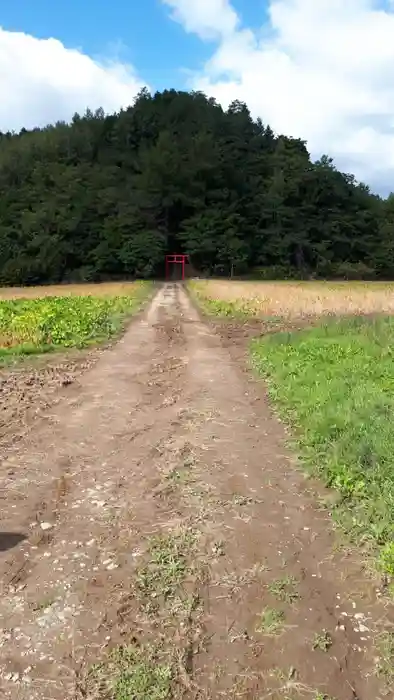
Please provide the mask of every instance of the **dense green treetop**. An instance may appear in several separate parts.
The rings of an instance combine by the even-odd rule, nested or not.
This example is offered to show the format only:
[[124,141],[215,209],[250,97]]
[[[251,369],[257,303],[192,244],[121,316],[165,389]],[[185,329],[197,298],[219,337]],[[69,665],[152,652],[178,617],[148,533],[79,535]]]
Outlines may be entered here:
[[268,268],[278,275],[323,276],[359,276],[394,277],[394,194],[385,200],[371,193],[366,185],[357,182],[353,176],[339,172],[328,155],[312,163],[304,141],[276,134],[259,119],[254,122],[246,105],[236,101],[226,110],[200,92],[187,93],[170,90],[152,95],[144,88],[130,108],[108,116],[101,109],[74,116],[71,125],[62,122],[28,132],[0,134],[0,284],[21,284],[163,275],[165,253],[187,252],[195,269],[208,274],[245,274],[253,268]]

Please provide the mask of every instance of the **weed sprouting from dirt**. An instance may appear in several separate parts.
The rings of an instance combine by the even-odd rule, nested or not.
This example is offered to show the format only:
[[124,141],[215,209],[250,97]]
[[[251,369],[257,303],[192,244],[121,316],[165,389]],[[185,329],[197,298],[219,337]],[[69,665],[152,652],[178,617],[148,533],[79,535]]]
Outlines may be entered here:
[[170,482],[174,484],[180,485],[184,484],[188,482],[190,478],[190,473],[188,469],[179,468],[175,468],[167,474],[166,479]]
[[330,649],[333,643],[332,637],[331,637],[330,633],[325,630],[324,629],[321,633],[316,633],[313,640],[312,645],[313,650],[318,650],[326,652]]
[[219,541],[214,542],[212,546],[212,554],[216,557],[221,557],[225,555],[225,543],[221,540],[217,540]]
[[228,596],[231,596],[239,592],[250,585],[261,579],[263,574],[267,572],[268,568],[266,564],[262,563],[260,564],[256,564],[250,568],[240,572],[231,572],[221,576],[217,581],[213,582],[213,585],[223,587],[229,590]]
[[56,600],[54,596],[47,596],[47,597],[38,602],[33,606],[33,610],[36,612],[40,612],[45,610],[48,608],[52,607],[53,604],[54,606],[55,600]]
[[268,585],[268,590],[274,597],[283,602],[290,604],[294,603],[300,597],[297,588],[297,582],[295,578],[291,576],[288,576],[281,579],[277,579]]
[[266,607],[262,612],[259,618],[258,624],[255,630],[266,635],[276,635],[282,631],[285,617],[283,611],[272,608]]
[[105,663],[93,667],[87,677],[88,697],[97,700],[104,698],[111,700],[166,700],[173,696],[172,689],[175,676],[175,661],[161,650],[152,646],[144,646],[140,647],[133,645],[115,648],[111,653]]
[[252,503],[256,502],[256,500],[249,496],[234,496],[233,502],[235,506],[236,505],[243,506],[252,504]]
[[149,560],[137,571],[137,587],[141,595],[155,607],[161,599],[166,601],[174,596],[190,570],[188,560],[196,540],[196,534],[188,529],[179,533],[161,534],[150,539],[148,550]]

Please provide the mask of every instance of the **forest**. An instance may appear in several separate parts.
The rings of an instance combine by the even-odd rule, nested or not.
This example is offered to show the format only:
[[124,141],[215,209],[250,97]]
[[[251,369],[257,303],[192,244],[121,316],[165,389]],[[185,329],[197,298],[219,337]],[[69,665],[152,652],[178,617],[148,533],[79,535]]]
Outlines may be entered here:
[[163,276],[166,253],[188,253],[194,270],[203,275],[259,276],[263,278],[329,278],[394,279],[394,194],[384,200],[350,174],[340,172],[327,154],[313,163],[303,140],[278,135],[261,119],[254,120],[245,104],[235,100],[226,111],[215,100],[197,92],[162,91],[152,95],[144,88],[129,108],[108,116],[102,109],[74,115],[71,123],[61,122],[21,133],[0,133],[0,285],[19,285]]

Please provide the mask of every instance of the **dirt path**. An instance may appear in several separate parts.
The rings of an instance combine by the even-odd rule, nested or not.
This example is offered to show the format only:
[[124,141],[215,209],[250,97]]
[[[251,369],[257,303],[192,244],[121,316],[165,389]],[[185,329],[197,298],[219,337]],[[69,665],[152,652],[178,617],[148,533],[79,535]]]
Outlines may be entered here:
[[[107,351],[55,407],[2,461],[1,472],[3,488],[0,543],[1,598],[0,603],[0,696],[11,700],[130,699],[165,700],[169,686],[174,698],[283,699],[377,700],[384,696],[384,682],[376,674],[376,641],[380,619],[387,615],[383,603],[376,600],[376,585],[347,551],[337,551],[327,514],[320,509],[284,448],[284,430],[272,415],[259,387],[249,380],[216,335],[200,321],[181,286],[169,285],[161,289],[144,316],[136,321],[114,349]],[[109,653],[121,644],[132,645],[126,655]],[[86,669],[99,660],[105,664],[88,675]]]

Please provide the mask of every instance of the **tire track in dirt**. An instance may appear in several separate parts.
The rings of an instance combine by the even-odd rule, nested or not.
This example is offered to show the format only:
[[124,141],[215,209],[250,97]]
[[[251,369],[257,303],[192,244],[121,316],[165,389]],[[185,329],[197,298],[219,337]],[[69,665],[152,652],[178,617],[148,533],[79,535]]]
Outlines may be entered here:
[[[217,506],[211,513],[211,526],[222,555],[215,560],[207,604],[212,616],[208,629],[212,634],[210,648],[199,671],[209,683],[213,697],[278,698],[331,697],[340,700],[371,700],[385,693],[374,672],[374,642],[379,626],[375,624],[388,613],[376,601],[376,583],[368,579],[362,563],[347,550],[335,553],[336,542],[327,513],[320,511],[308,492],[307,485],[285,447],[286,433],[273,416],[267,402],[263,402],[222,345],[220,340],[199,318],[186,296],[182,296],[182,310],[192,324],[185,325],[189,354],[189,383],[195,397],[193,408],[200,414],[210,416],[210,421],[202,421],[194,438],[199,446],[204,445],[204,470],[199,474]],[[216,666],[222,671],[212,679],[212,669]],[[277,626],[279,634],[269,633]]]
[[95,367],[82,378],[79,394],[53,408],[50,425],[44,423],[13,453],[14,491],[19,493],[18,500],[10,498],[2,512],[2,520],[8,532],[24,532],[29,538],[14,552],[3,553],[1,558],[2,590],[0,609],[3,630],[0,638],[2,698],[62,698],[75,696],[79,670],[86,660],[95,661],[115,625],[120,636],[117,614],[118,606],[127,592],[127,584],[138,560],[142,540],[154,527],[156,511],[163,511],[162,517],[166,518],[165,508],[158,509],[153,494],[158,479],[152,465],[157,446],[169,440],[178,423],[174,390],[184,370],[184,362],[171,354],[171,345],[156,328],[166,302],[165,289],[153,302],[145,318],[135,323],[114,350],[103,354]]
[[[325,693],[336,700],[374,700],[384,696],[384,687],[375,674],[374,639],[386,610],[376,600],[375,582],[367,579],[357,558],[346,552],[334,553],[335,540],[326,514],[318,510],[284,446],[284,433],[265,402],[257,401],[253,388],[217,337],[198,317],[181,286],[165,285],[142,318],[134,322],[117,347],[103,354],[94,367],[82,377],[79,390],[53,408],[51,419],[36,426],[34,433],[21,441],[13,452],[13,491],[2,512],[2,528],[28,537],[12,551],[0,553],[2,596],[0,600],[0,692],[10,700],[54,700],[115,697],[108,690],[88,685],[86,671],[92,663],[106,658],[108,650],[129,642],[159,641],[175,660],[172,689],[173,698],[286,698],[319,700]],[[176,597],[167,580],[166,596],[156,594],[157,572],[146,567],[153,536],[174,544],[175,534],[191,563],[178,572]],[[184,561],[170,554],[171,567]],[[7,458],[0,469],[7,474]]]

